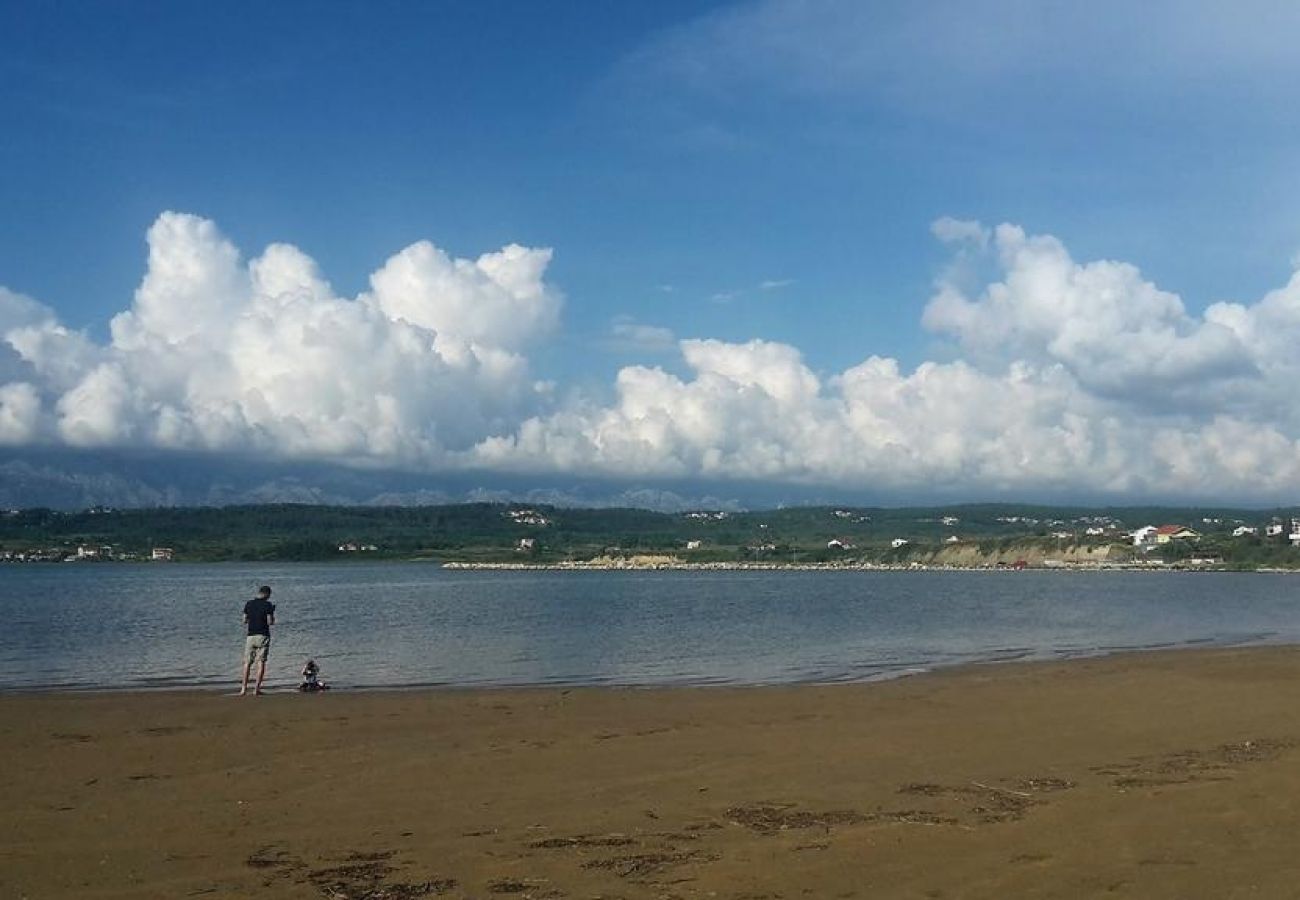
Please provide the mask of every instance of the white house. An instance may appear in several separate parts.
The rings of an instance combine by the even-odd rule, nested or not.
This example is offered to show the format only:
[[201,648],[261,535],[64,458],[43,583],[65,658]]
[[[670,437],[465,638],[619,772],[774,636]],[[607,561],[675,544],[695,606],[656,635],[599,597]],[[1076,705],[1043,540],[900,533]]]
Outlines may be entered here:
[[1157,527],[1152,525],[1148,525],[1139,528],[1131,533],[1133,545],[1138,547],[1151,545],[1156,542]]
[[1232,537],[1241,537],[1249,535],[1258,535],[1258,528],[1253,526],[1248,526],[1242,525],[1234,529],[1232,533]]
[[910,543],[907,539],[900,538],[896,538],[891,541],[891,548],[897,549]]

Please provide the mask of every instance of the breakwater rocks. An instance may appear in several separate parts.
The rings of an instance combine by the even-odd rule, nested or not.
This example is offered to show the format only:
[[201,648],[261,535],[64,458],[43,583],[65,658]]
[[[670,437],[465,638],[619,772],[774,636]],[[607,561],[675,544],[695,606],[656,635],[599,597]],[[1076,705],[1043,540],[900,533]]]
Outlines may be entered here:
[[464,570],[623,571],[683,570],[690,571],[971,571],[1012,572],[1026,570],[1089,571],[1222,571],[1226,568],[1218,558],[1208,558],[1174,562],[1134,555],[1126,547],[1078,545],[1053,549],[1035,545],[1014,545],[985,549],[972,542],[912,553],[905,558],[886,562],[851,558],[802,562],[792,558],[733,561],[700,561],[673,554],[652,554],[606,555],[584,560],[543,561],[523,559],[495,562],[448,561],[443,563],[443,568]]
[[913,561],[900,563],[883,563],[858,561],[802,563],[798,562],[693,562],[681,560],[647,562],[630,558],[619,560],[583,560],[548,562],[444,562],[442,568],[452,570],[565,571],[867,571],[894,572],[939,571],[996,572],[1015,572],[1025,570],[1083,571],[1166,571],[1182,568],[1145,562],[1113,563],[1097,562],[1079,563],[1050,560],[1035,566],[1020,566],[991,564],[975,565]]
[[[580,561],[567,561],[551,563],[493,562],[453,562],[442,563],[443,569],[458,570],[563,571],[868,571],[945,571],[1012,572],[1021,570],[1008,567],[944,565],[920,563],[893,564],[875,563],[759,563],[737,562],[655,564],[651,565],[621,564],[611,565]],[[1067,565],[1037,567],[1041,569],[1074,571],[1129,570],[1153,571],[1158,570],[1173,570],[1180,567],[1137,564]]]

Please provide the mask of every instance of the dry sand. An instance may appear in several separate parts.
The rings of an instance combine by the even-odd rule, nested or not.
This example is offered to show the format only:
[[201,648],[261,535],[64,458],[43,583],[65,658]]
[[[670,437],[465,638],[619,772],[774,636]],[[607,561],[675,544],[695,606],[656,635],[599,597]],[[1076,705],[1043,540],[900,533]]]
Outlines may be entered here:
[[743,689],[443,691],[237,697],[201,694],[0,695],[0,897],[597,898],[981,898],[1058,897],[1215,898],[1300,897],[1300,650],[1273,648],[1128,655],[1058,664],[984,666],[875,685]]

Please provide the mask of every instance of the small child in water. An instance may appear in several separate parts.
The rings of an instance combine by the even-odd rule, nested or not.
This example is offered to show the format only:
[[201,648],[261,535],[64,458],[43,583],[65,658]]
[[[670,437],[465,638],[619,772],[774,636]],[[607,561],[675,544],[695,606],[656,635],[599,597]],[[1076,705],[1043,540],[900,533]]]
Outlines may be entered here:
[[323,682],[319,680],[319,668],[314,659],[308,659],[302,671],[303,682],[299,685],[299,690],[303,692],[315,692],[329,689],[328,686]]

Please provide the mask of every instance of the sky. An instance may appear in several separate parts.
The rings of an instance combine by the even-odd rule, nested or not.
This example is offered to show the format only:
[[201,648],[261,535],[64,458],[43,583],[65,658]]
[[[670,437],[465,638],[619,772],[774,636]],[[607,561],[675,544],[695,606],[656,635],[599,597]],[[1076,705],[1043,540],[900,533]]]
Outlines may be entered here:
[[1300,356],[1300,208],[1299,7],[1290,2],[851,2],[796,0],[727,3],[47,2],[0,0],[0,453],[68,447],[92,454],[141,449],[219,462],[253,458],[440,476],[597,477],[628,484],[782,485],[925,502],[949,498],[1300,503]]

